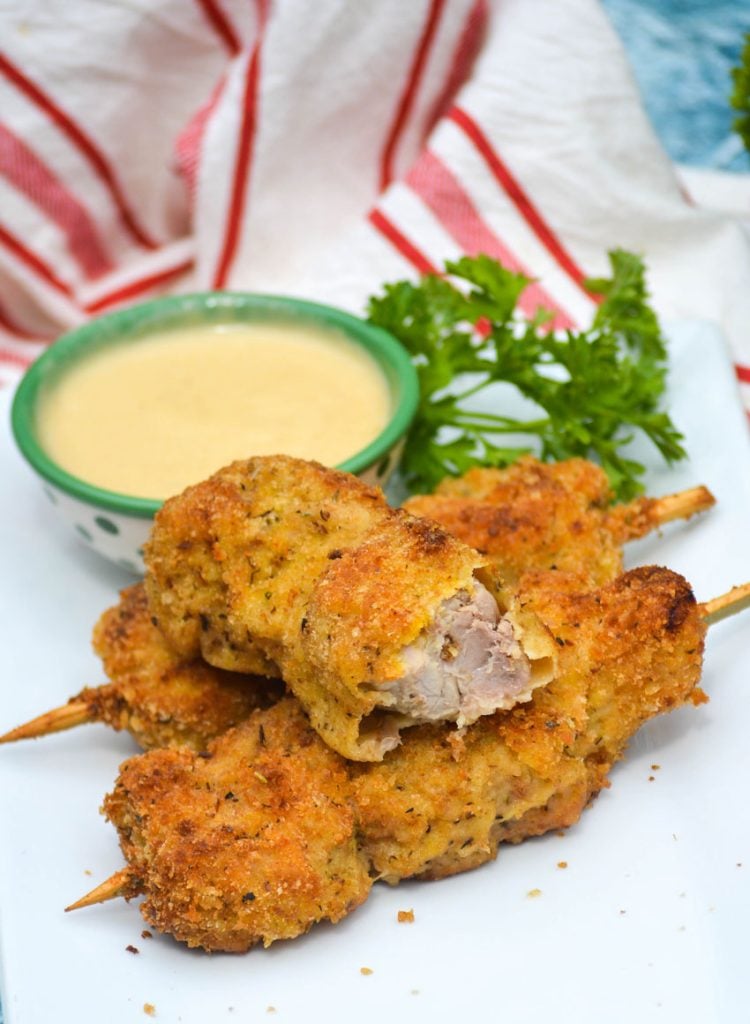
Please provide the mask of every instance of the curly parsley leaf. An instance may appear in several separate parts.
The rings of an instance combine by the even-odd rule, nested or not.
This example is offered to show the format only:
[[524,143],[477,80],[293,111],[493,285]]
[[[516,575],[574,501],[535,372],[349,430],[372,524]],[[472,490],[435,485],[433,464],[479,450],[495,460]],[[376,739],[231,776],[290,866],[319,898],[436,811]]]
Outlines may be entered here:
[[[411,489],[431,490],[445,475],[458,475],[477,464],[503,466],[532,451],[545,461],[578,456],[597,459],[605,469],[617,497],[625,501],[641,491],[642,466],[621,451],[641,431],[670,463],[685,457],[680,434],[659,405],[666,383],[666,351],[658,320],[648,303],[643,262],[636,256],[618,249],[610,254],[611,278],[587,281],[589,289],[603,298],[589,330],[551,332],[547,314],[524,320],[517,312],[518,299],[531,280],[507,270],[486,254],[447,263],[445,277],[427,275],[417,284],[404,281],[385,285],[384,294],[370,298],[368,319],[397,337],[411,354],[419,376],[421,399],[405,448],[400,467]],[[493,384],[510,384],[532,405],[533,415],[525,419],[475,409],[474,397]]]

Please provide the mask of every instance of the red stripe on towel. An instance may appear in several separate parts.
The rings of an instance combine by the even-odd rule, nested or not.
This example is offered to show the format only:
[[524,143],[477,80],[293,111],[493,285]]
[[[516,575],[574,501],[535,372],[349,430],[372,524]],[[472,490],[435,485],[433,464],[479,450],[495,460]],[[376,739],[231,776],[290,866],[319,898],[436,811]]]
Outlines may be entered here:
[[32,331],[20,325],[10,313],[7,308],[0,302],[0,326],[5,332],[14,335],[19,341],[50,341],[56,336],[48,332]]
[[478,0],[472,7],[462,30],[451,61],[447,79],[426,121],[425,136],[427,136],[433,127],[451,106],[456,94],[468,77],[475,60],[481,48],[489,12],[486,0]]
[[175,152],[179,171],[184,177],[188,187],[191,204],[194,202],[197,185],[197,177],[203,140],[208,122],[219,102],[226,84],[226,76],[222,76],[208,100],[196,113],[178,137],[175,146]]
[[171,268],[157,272],[124,285],[109,293],[87,304],[84,308],[86,313],[96,313],[126,301],[154,288],[189,270],[193,264],[193,259],[188,259]]
[[35,357],[23,355],[7,349],[0,347],[0,364],[7,363],[19,366],[24,369],[28,367],[33,362]]
[[108,191],[119,213],[121,221],[132,238],[146,248],[155,249],[158,245],[137,222],[134,215],[130,209],[112,169],[106,159],[93,142],[78,125],[37,86],[26,77],[7,58],[0,54],[0,71],[15,87],[48,116],[88,162]]
[[750,367],[738,364],[736,364],[735,369],[738,380],[746,384],[750,384]]
[[239,242],[241,225],[246,204],[258,116],[258,87],[260,72],[260,55],[268,14],[269,0],[257,0],[259,7],[259,22],[258,37],[251,53],[246,72],[240,132],[236,154],[230,202],[224,234],[224,240],[213,281],[213,288],[220,289],[224,287],[232,267]]
[[388,239],[401,254],[408,261],[422,274],[440,274],[439,269],[412,243],[406,237],[381,211],[374,209],[367,215],[370,222],[384,237]]
[[231,22],[216,0],[195,0],[223,43],[230,55],[235,57],[241,50],[241,43]]
[[72,288],[54,274],[54,273],[42,260],[28,249],[6,229],[0,226],[0,243],[18,259],[47,283],[60,292],[69,297],[73,295]]
[[585,286],[585,275],[507,166],[501,159],[478,124],[461,107],[453,106],[447,115],[469,138],[485,161],[491,172],[537,237],[558,264],[593,302],[601,299],[589,293]]
[[68,249],[87,277],[92,279],[111,271],[113,266],[100,240],[94,223],[84,205],[30,148],[4,125],[0,123],[0,172],[18,191],[22,193],[63,231],[66,237]]
[[[466,254],[473,256],[484,253],[501,262],[508,270],[534,277],[506,245],[485,223],[469,196],[449,169],[431,151],[425,150],[407,177],[407,183],[422,199],[454,240]],[[555,314],[550,326],[556,329],[567,329],[575,327],[575,322],[539,284],[532,282],[520,296],[519,305],[527,315],[532,315],[542,308]]]
[[393,165],[395,153],[413,104],[416,93],[420,83],[431,45],[432,45],[446,0],[430,0],[427,18],[417,46],[405,87],[400,98],[381,158],[380,183],[381,190],[385,189],[393,179]]

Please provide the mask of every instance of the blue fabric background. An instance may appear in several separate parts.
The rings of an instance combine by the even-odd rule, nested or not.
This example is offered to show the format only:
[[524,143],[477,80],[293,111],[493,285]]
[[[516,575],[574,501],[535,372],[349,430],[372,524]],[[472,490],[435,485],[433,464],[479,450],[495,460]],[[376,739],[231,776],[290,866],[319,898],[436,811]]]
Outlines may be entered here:
[[[672,160],[693,166],[750,173],[750,157],[731,128],[733,113],[728,103],[731,89],[730,69],[738,63],[744,34],[750,32],[750,0],[601,0],[625,45],[649,115]],[[69,1008],[61,1007],[61,1023],[66,1021]],[[4,1018],[0,1006],[0,1024]]]
[[750,32],[750,0],[601,0],[625,45],[649,115],[672,159],[685,164],[728,171],[750,172],[750,156],[731,127],[734,114],[729,105],[731,89],[730,69],[739,63],[744,34]]

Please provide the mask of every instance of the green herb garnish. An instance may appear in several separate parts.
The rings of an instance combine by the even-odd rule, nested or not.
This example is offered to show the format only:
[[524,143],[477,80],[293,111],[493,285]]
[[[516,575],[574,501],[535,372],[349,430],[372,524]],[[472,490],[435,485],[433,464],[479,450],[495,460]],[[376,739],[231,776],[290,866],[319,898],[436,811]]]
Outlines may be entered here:
[[[402,456],[401,470],[411,490],[431,490],[446,475],[458,475],[477,464],[503,466],[531,451],[546,462],[576,456],[595,458],[605,469],[617,498],[627,500],[641,492],[644,467],[621,452],[639,430],[648,437],[669,463],[685,457],[681,436],[659,404],[666,381],[666,348],[656,315],[649,306],[642,261],[634,255],[618,249],[609,255],[613,277],[586,282],[589,289],[603,298],[589,330],[550,332],[548,314],[525,320],[516,313],[517,301],[530,280],[483,255],[446,263],[446,276],[426,275],[416,284],[406,281],[385,285],[384,294],[370,299],[369,320],[393,334],[409,350],[419,374],[421,401]],[[509,383],[536,406],[527,420],[475,409],[473,399],[481,391],[498,382]],[[508,447],[501,444],[504,435],[517,435]]]

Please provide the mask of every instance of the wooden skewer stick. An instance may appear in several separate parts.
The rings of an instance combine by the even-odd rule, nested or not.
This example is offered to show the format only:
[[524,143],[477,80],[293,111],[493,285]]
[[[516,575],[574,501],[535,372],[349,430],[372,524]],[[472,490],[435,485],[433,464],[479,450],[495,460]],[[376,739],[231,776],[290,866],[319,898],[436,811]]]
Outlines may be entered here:
[[[120,897],[130,898],[142,892],[142,882],[129,865],[111,876],[84,896],[66,908],[66,912],[90,906]],[[750,582],[736,586],[726,593],[699,605],[701,617],[709,626],[727,617],[738,613],[750,606]]]
[[723,619],[738,613],[750,606],[750,582],[733,587],[733,588],[725,594],[700,604],[702,618],[709,626]]
[[639,539],[670,522],[680,519],[687,519],[712,507],[717,502],[711,492],[704,486],[698,486],[673,494],[654,499],[646,497],[638,498],[627,504],[615,504],[608,510],[606,518],[608,528],[618,543],[625,543]]
[[711,492],[704,486],[698,486],[674,494],[656,498],[652,507],[655,520],[661,525],[677,519],[686,519],[700,512],[707,510],[716,504],[716,500]]
[[30,721],[14,728],[0,737],[0,744],[22,740],[36,738],[69,729],[95,720],[88,702],[81,700],[74,700],[63,706],[46,712]]
[[139,894],[141,886],[140,881],[129,865],[115,873],[84,896],[64,909],[68,912],[101,903],[118,897],[129,898]]

